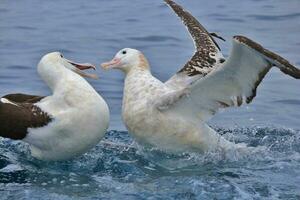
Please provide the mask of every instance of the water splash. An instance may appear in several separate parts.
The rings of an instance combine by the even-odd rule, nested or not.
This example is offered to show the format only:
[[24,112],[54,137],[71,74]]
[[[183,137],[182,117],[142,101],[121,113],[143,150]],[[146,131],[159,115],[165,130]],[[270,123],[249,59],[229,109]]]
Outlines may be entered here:
[[[135,197],[146,198],[154,195],[158,197],[169,196],[186,199],[193,198],[217,198],[222,197],[247,199],[254,196],[258,198],[288,197],[295,198],[299,197],[295,191],[299,191],[299,180],[296,178],[300,171],[300,136],[299,131],[290,129],[261,127],[230,129],[216,128],[220,134],[232,141],[245,143],[252,147],[266,147],[252,152],[242,153],[235,151],[226,152],[218,151],[204,154],[190,153],[186,152],[179,155],[167,154],[155,148],[144,148],[135,143],[133,139],[126,132],[112,131],[108,132],[105,139],[89,152],[73,160],[62,162],[46,162],[37,160],[31,157],[26,144],[3,139],[0,142],[0,187],[5,197],[16,199],[21,195],[26,195],[38,199],[45,195],[51,198],[58,197],[63,199],[76,198],[91,198],[95,197],[112,198]],[[25,190],[20,190],[16,188],[25,188]]]

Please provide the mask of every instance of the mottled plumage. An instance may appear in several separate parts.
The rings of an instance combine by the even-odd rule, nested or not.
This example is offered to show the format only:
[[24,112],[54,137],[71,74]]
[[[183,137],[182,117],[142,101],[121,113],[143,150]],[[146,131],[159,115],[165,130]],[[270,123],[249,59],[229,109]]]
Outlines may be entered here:
[[202,26],[196,18],[195,18],[187,11],[173,1],[169,0],[164,0],[174,11],[181,19],[183,23],[184,23],[193,39],[195,45],[196,51],[192,58],[190,59],[178,73],[182,73],[190,76],[194,76],[199,75],[202,77],[206,76],[210,71],[219,66],[219,64],[225,61],[223,56],[220,52],[220,48],[217,43],[211,36],[217,35],[215,33],[211,34]]
[[177,73],[165,83],[157,79],[151,74],[149,65],[142,53],[138,50],[126,48],[118,52],[112,61],[103,64],[103,68],[116,68],[125,72],[126,76],[125,81],[122,111],[123,120],[130,133],[141,143],[152,145],[164,150],[173,152],[194,151],[201,152],[213,150],[220,148],[224,149],[245,147],[244,146],[230,142],[218,134],[205,123],[222,108],[240,106],[244,103],[250,103],[256,95],[257,88],[271,67],[275,66],[285,73],[295,78],[300,78],[300,70],[278,55],[264,48],[257,43],[243,36],[234,36],[232,49],[229,57],[225,60],[215,42],[209,34],[192,15],[170,0],[165,0],[185,23],[194,40],[197,51],[190,61]]

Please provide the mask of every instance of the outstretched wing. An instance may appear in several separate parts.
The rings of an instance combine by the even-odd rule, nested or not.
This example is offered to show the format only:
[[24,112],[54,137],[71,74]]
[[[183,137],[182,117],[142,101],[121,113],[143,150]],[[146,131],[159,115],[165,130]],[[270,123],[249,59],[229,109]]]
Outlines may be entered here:
[[179,85],[186,81],[188,82],[191,80],[196,80],[205,76],[218,66],[225,61],[224,57],[221,53],[218,45],[211,35],[191,14],[173,1],[171,0],[165,0],[165,1],[181,19],[187,28],[193,40],[195,45],[196,51],[192,58],[187,62],[183,68],[174,75],[171,79],[166,82],[167,85]]
[[292,65],[286,60],[280,56],[264,48],[257,43],[243,36],[234,36],[233,41],[233,45],[230,56],[222,66],[209,74],[205,77],[191,84],[190,94],[180,99],[166,110],[166,112],[175,112],[190,118],[206,121],[221,108],[236,106],[240,106],[244,103],[250,103],[256,95],[256,91],[258,86],[272,66],[276,66],[283,72],[297,79],[300,79],[300,70]]

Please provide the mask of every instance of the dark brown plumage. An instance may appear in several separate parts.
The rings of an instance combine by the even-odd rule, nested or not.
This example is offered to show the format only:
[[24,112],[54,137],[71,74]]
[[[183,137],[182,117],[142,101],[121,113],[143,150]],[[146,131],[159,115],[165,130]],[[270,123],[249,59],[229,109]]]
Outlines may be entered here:
[[7,138],[14,139],[24,139],[28,132],[28,128],[36,128],[45,126],[52,121],[52,118],[46,113],[41,110],[38,106],[33,105],[45,97],[22,94],[11,94],[3,97],[2,100],[5,99],[12,103],[0,101],[0,136]]
[[195,54],[193,56],[178,73],[184,73],[190,76],[200,75],[205,76],[211,71],[215,68],[218,63],[224,62],[224,58],[216,60],[212,55],[217,55],[220,49],[217,43],[212,36],[224,39],[214,33],[210,34],[199,22],[196,18],[192,16],[189,12],[183,9],[182,7],[171,0],[164,0],[174,11],[181,19],[186,26],[194,41],[196,50]]
[[3,98],[5,98],[11,101],[21,103],[35,103],[39,101],[45,97],[43,96],[30,95],[26,94],[17,93],[15,94],[9,94],[2,97]]

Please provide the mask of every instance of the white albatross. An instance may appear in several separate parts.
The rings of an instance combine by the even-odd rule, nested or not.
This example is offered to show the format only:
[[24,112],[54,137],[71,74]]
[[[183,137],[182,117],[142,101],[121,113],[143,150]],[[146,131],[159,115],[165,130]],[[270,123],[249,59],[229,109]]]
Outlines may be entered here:
[[214,150],[220,147],[224,149],[241,146],[228,141],[213,130],[205,123],[221,108],[240,106],[244,103],[250,103],[255,96],[257,87],[271,67],[275,66],[285,73],[295,78],[300,79],[300,71],[283,58],[249,39],[243,36],[234,36],[231,53],[227,61],[223,57],[217,44],[212,37],[217,35],[209,34],[199,22],[190,14],[172,1],[166,0],[167,4],[177,13],[187,27],[195,43],[196,51],[194,55],[181,70],[165,83],[152,76],[148,62],[141,52],[134,49],[126,48],[118,52],[112,61],[102,64],[102,68],[109,69],[115,68],[121,70],[126,74],[123,99],[122,114],[123,120],[128,130],[140,143],[149,144],[169,152],[176,152],[191,151],[202,152]]
[[41,77],[51,89],[53,94],[47,97],[22,94],[10,94],[1,98],[0,105],[0,136],[8,138],[22,140],[28,143],[30,146],[32,156],[44,160],[65,160],[83,154],[99,142],[104,135],[109,125],[109,110],[105,101],[83,77],[97,78],[97,75],[84,73],[82,70],[89,69],[95,69],[95,66],[88,63],[84,64],[75,63],[64,58],[60,52],[54,52],[46,55],[42,58],[38,65],[38,72]]

